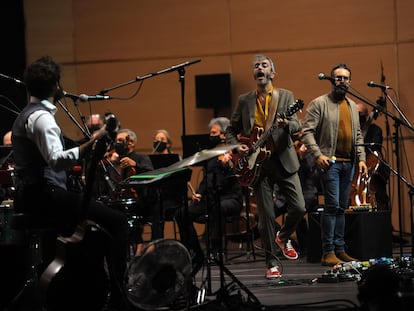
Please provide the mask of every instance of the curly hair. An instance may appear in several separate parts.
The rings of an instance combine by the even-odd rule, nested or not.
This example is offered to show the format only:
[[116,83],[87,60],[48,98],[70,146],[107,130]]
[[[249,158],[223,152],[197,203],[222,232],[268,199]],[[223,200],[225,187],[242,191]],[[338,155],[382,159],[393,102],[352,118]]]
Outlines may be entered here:
[[44,56],[29,65],[26,69],[24,73],[24,79],[28,90],[31,95],[37,97],[41,99],[45,99],[52,96],[60,80],[61,72],[61,66],[57,63],[49,56]]

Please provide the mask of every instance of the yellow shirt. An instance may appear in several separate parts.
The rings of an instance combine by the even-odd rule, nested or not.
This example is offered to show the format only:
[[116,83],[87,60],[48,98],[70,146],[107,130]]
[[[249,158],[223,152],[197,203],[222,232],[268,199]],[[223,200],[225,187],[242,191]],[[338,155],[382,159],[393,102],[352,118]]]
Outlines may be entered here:
[[352,130],[351,115],[349,107],[347,102],[344,99],[339,105],[340,112],[338,129],[338,133],[336,150],[335,155],[337,158],[341,158],[350,159],[352,146]]
[[255,127],[260,127],[264,128],[268,117],[269,109],[269,104],[271,100],[273,92],[273,88],[272,86],[268,92],[267,91],[266,98],[262,101],[258,93],[256,91],[256,108],[255,123]]

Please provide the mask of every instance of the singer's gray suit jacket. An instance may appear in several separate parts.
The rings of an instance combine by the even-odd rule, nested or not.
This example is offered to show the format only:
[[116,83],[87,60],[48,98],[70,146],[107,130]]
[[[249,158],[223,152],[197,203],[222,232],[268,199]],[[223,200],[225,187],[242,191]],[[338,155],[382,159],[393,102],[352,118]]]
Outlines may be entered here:
[[[294,173],[298,171],[300,164],[296,153],[291,135],[301,130],[301,125],[295,114],[287,118],[289,121],[287,128],[275,128],[272,133],[272,138],[275,148],[275,154],[269,159],[272,160],[276,156],[279,158],[282,166],[287,173]],[[240,134],[245,137],[250,137],[254,126],[256,106],[256,91],[254,90],[247,93],[240,95],[238,101],[237,105],[232,115],[230,125],[226,132],[226,138],[229,143],[237,143],[237,134]],[[290,105],[294,103],[294,97],[292,92],[285,89],[279,88],[279,97],[277,109],[276,113],[286,113]]]

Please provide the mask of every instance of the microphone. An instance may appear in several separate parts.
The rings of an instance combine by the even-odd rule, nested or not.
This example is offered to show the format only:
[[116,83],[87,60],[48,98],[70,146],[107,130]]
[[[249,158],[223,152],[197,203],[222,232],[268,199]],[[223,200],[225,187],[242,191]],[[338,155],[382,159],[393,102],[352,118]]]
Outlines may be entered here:
[[107,100],[111,99],[113,98],[107,95],[95,95],[91,96],[84,94],[80,94],[79,96],[79,100],[82,102],[92,101]]
[[382,89],[382,91],[384,91],[388,89],[393,89],[390,86],[386,85],[378,84],[372,81],[369,81],[368,83],[367,81],[367,85],[370,87],[377,87]]
[[79,96],[74,94],[72,94],[60,89],[58,89],[54,96],[54,100],[55,102],[65,97],[71,98],[71,99],[75,101],[79,99]]
[[321,80],[328,80],[332,82],[333,84],[336,80],[336,79],[329,76],[324,75],[326,74],[320,73],[319,72],[318,79]]
[[62,90],[63,97],[67,97],[72,99],[75,100],[79,99],[79,96],[71,93],[65,92],[67,91]]

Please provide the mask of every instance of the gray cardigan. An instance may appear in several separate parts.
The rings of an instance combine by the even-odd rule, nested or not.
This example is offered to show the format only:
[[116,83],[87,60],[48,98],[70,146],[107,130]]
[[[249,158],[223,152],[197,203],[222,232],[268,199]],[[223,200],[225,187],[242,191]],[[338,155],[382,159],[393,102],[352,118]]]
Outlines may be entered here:
[[[315,159],[323,154],[329,157],[335,156],[338,131],[339,117],[339,105],[331,100],[327,93],[316,98],[310,102],[306,110],[306,114],[303,123],[303,134],[302,138],[308,149]],[[363,144],[364,140],[360,129],[358,109],[356,103],[347,97],[345,98],[350,108],[352,125],[352,145],[351,160],[355,163],[359,163],[359,161],[366,161],[366,156],[364,147],[359,145]]]

